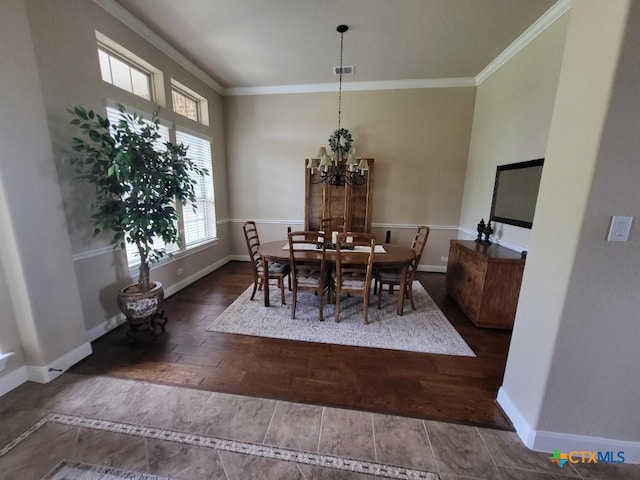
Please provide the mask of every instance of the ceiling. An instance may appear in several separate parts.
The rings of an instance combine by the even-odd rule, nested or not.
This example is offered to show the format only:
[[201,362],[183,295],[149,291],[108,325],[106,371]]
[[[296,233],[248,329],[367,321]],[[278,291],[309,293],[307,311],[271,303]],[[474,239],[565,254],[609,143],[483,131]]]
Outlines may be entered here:
[[429,79],[472,78],[478,74],[554,4],[556,0],[180,0],[117,0],[117,2],[225,88],[301,85],[336,82],[332,67],[339,65],[340,35],[336,30],[337,25],[346,24],[350,28],[344,35],[344,65],[355,65],[355,74],[343,77],[345,82],[370,82]]

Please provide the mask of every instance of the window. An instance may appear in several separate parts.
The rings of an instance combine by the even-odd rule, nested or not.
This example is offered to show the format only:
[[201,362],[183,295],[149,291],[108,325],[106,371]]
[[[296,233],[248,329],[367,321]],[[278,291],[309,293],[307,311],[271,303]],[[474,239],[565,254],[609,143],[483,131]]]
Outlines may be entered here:
[[199,121],[200,116],[198,110],[198,102],[194,99],[187,95],[177,90],[173,89],[172,92],[172,97],[174,112],[184,116],[197,122]]
[[151,75],[148,73],[137,68],[124,60],[100,47],[98,50],[102,79],[106,82],[123,89],[148,100],[151,100]]
[[178,128],[176,130],[176,141],[188,147],[187,156],[200,167],[208,169],[209,175],[204,177],[196,176],[192,177],[195,181],[196,209],[190,204],[183,206],[182,211],[184,238],[186,247],[214,238],[216,234],[216,224],[212,168],[211,141],[183,131]]
[[171,84],[173,111],[178,114],[204,125],[208,125],[208,102],[204,97],[173,79],[171,79]]
[[144,60],[96,30],[99,63],[102,80],[108,83],[147,100],[154,102],[161,106],[165,105],[163,78],[162,72]]

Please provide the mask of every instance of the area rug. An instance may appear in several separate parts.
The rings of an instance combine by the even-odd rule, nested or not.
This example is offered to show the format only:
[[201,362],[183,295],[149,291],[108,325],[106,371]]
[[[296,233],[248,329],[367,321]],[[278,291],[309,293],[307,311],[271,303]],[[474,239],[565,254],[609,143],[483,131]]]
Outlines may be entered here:
[[384,292],[382,308],[377,310],[377,298],[372,295],[368,312],[369,324],[364,326],[362,318],[362,297],[343,297],[341,304],[340,323],[335,323],[335,305],[324,305],[324,322],[318,320],[318,297],[311,293],[299,293],[295,319],[290,319],[291,311],[292,293],[286,290],[286,305],[280,304],[280,290],[276,287],[270,287],[270,297],[271,307],[265,308],[261,292],[257,293],[252,302],[250,298],[253,287],[249,287],[240,297],[215,319],[205,330],[209,331],[303,341],[439,354],[476,357],[474,353],[439,309],[420,283],[415,281],[413,287],[416,311],[412,310],[407,299],[403,316],[397,316],[397,297]]
[[74,462],[63,460],[48,474],[41,480],[171,480],[166,477],[161,477],[145,473],[125,470],[111,467]]

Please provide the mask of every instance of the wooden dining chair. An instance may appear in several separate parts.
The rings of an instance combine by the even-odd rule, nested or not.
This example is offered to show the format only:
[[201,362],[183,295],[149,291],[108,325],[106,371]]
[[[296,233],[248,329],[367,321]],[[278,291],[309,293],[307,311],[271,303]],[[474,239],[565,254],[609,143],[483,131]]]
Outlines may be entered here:
[[341,217],[332,217],[330,218],[322,218],[321,223],[321,230],[327,234],[331,240],[331,232],[336,231],[343,234],[346,230],[345,219]]
[[[293,296],[291,310],[291,318],[295,320],[298,292],[311,292],[317,294],[319,305],[319,320],[324,321],[324,295],[329,283],[329,278],[326,259],[326,241],[320,237],[318,231],[293,231],[288,234],[289,256],[293,290]],[[317,249],[316,245],[321,245]]]
[[[252,293],[250,299],[253,301],[256,291],[262,289],[263,275],[263,261],[258,252],[260,242],[256,224],[254,221],[248,221],[243,224],[243,230],[254,274],[254,284]],[[276,280],[281,292],[281,302],[284,306],[286,303],[285,299],[284,278],[290,274],[289,264],[273,263],[269,265],[269,271],[268,280]]]
[[[402,302],[402,295],[409,299],[412,309],[416,310],[413,294],[413,281],[425,247],[429,233],[429,227],[425,226],[419,226],[414,237],[411,247],[414,252],[414,259],[410,261],[406,268],[405,287],[405,291],[398,294],[398,302]],[[376,269],[375,276],[374,294],[377,289],[378,300],[376,308],[380,309],[383,289],[384,285],[389,285],[389,294],[393,294],[394,286],[402,286],[402,276],[403,266],[399,266],[386,269]],[[403,311],[399,311],[399,315],[402,315]]]
[[[369,295],[373,272],[373,260],[375,249],[375,239],[373,235],[362,233],[348,232],[339,234],[336,249],[336,261],[335,284],[336,293],[335,320],[339,322],[341,299],[343,294],[352,294],[363,295],[363,318],[364,324],[368,324],[368,317]],[[362,251],[354,251],[357,247],[361,247]]]

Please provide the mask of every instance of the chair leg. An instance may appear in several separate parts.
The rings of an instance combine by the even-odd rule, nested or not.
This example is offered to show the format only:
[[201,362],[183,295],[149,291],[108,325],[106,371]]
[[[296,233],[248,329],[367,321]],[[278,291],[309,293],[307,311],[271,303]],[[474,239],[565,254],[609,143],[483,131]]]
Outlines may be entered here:
[[336,292],[335,307],[335,322],[337,323],[339,322],[340,308],[340,300],[341,296],[340,292]]
[[296,306],[297,302],[297,291],[295,291],[293,295],[291,311],[291,319],[295,319]]
[[320,321],[324,321],[323,311],[324,307],[324,291],[321,291],[319,294],[319,319]]
[[286,306],[284,284],[284,279],[283,277],[279,277],[278,282],[281,294],[281,304]]
[[289,272],[288,277],[288,287],[289,291],[292,291],[292,284],[291,275]]
[[380,309],[381,309],[381,300],[383,289],[383,285],[384,284],[380,283],[379,288],[377,294],[377,308]]
[[365,325],[369,324],[368,320],[368,316],[369,296],[369,292],[365,291],[363,295],[363,320]]
[[413,293],[412,284],[409,283],[408,282],[406,287],[408,295],[412,309],[415,311],[416,309],[414,301]]
[[258,280],[255,280],[254,283],[253,290],[251,295],[250,300],[253,300],[257,290],[258,284]]

